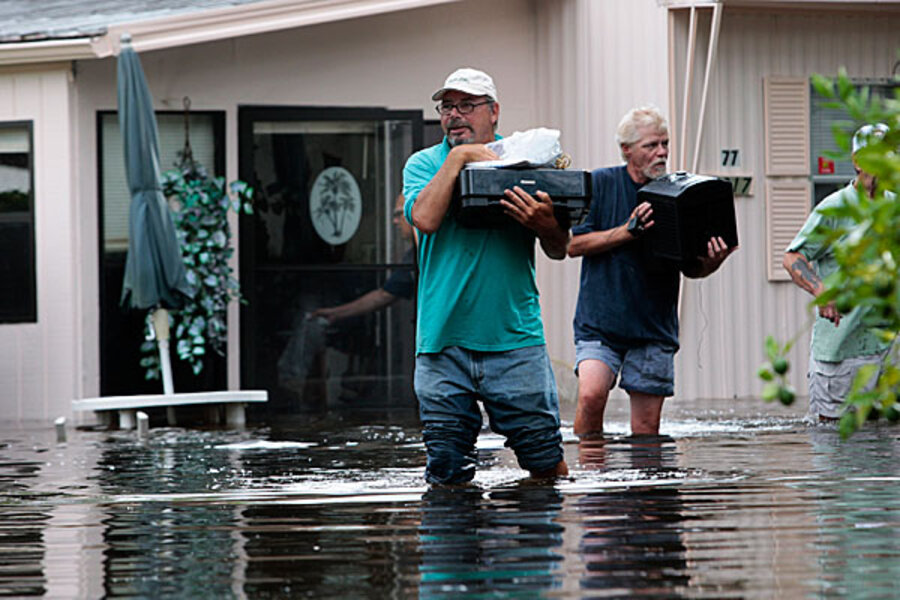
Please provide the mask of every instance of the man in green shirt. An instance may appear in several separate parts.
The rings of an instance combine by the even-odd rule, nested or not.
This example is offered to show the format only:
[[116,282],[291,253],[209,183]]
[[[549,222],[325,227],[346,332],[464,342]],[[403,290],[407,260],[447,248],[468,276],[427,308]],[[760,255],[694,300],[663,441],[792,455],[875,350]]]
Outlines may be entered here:
[[521,466],[535,477],[549,477],[568,473],[562,453],[557,392],[545,344],[534,271],[535,239],[550,258],[560,260],[566,256],[569,233],[556,222],[550,197],[542,191],[532,196],[517,186],[507,192],[502,205],[511,219],[497,228],[469,228],[460,223],[450,205],[459,173],[467,163],[498,158],[485,144],[495,140],[500,107],[494,82],[485,72],[465,67],[452,73],[431,99],[439,103],[436,107],[445,136],[441,143],[411,155],[404,169],[405,218],[419,230],[419,272],[415,390],[419,403],[427,454],[426,481],[448,485],[470,481],[474,477],[476,462],[476,439],[483,423],[478,404],[481,400],[493,431],[505,435]]
[[[809,386],[810,416],[822,422],[834,421],[840,417],[842,404],[860,367],[867,364],[881,364],[890,346],[863,323],[864,308],[858,306],[843,315],[832,302],[819,307],[813,328],[808,376]],[[783,265],[797,285],[816,297],[825,291],[823,280],[838,269],[831,245],[827,245],[821,236],[813,233],[852,227],[855,223],[850,218],[838,218],[827,214],[827,208],[858,202],[857,186],[871,197],[875,193],[876,179],[859,168],[854,159],[857,178],[845,187],[828,196],[817,205],[798,234],[788,247],[783,259]],[[851,139],[853,157],[871,136],[883,136],[888,126],[880,124],[862,126]],[[873,378],[868,387],[873,387],[877,378]]]

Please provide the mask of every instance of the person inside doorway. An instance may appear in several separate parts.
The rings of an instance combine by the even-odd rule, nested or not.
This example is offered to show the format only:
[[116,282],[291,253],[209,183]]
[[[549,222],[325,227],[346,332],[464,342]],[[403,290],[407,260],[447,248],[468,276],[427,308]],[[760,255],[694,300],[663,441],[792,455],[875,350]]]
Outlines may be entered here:
[[[334,306],[317,308],[297,315],[287,343],[277,362],[279,383],[282,387],[302,393],[310,377],[323,370],[323,363],[331,363],[331,369],[326,378],[337,389],[332,393],[344,400],[357,399],[361,393],[351,388],[342,376],[351,366],[351,361],[356,361],[355,371],[364,371],[371,368],[371,356],[359,356],[346,347],[354,348],[354,342],[366,336],[366,330],[358,318],[385,309],[401,300],[412,299],[415,289],[415,275],[414,230],[403,217],[403,195],[399,194],[395,199],[392,216],[393,222],[406,248],[400,260],[401,267],[392,269],[384,284],[365,293],[350,301]],[[327,352],[331,360],[324,359]]]
[[[351,301],[335,306],[316,309],[307,316],[311,319],[320,318],[331,325],[348,318],[359,316],[386,308],[400,299],[411,299],[415,289],[415,273],[413,269],[402,268],[393,270],[383,285],[368,292]],[[401,264],[413,264],[415,259],[413,243],[414,239],[414,231],[403,215],[404,196],[399,193],[395,200],[392,216],[393,222],[403,240],[408,246],[401,259]]]

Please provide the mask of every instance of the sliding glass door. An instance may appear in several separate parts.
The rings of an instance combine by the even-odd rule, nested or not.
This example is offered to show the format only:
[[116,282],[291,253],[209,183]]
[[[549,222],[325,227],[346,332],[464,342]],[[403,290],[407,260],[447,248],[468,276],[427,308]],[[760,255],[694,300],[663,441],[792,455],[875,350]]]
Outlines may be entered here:
[[402,192],[402,167],[410,153],[421,145],[422,120],[420,111],[391,111],[380,109],[242,107],[239,112],[240,177],[255,188],[254,214],[243,216],[240,229],[240,270],[242,290],[247,300],[241,311],[241,363],[242,387],[270,390],[269,412],[300,412],[338,408],[408,408],[413,405],[411,373],[414,359],[414,257],[410,232],[394,214],[396,197]]

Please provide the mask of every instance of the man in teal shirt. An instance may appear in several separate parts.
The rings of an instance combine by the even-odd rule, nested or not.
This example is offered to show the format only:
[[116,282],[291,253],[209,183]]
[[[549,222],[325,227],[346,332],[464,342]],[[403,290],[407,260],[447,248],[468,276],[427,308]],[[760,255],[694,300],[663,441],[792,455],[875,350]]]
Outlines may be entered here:
[[499,138],[495,134],[500,107],[494,82],[485,72],[465,67],[452,73],[434,96],[445,137],[442,143],[413,154],[404,168],[405,217],[420,231],[416,369],[415,383],[428,459],[426,478],[430,483],[447,484],[468,482],[474,477],[476,460],[475,443],[483,421],[477,402],[482,400],[492,430],[504,435],[522,467],[536,477],[551,477],[568,473],[562,453],[557,392],[544,339],[534,271],[534,243],[536,237],[547,257],[564,259],[570,234],[556,222],[550,197],[542,191],[534,197],[518,187],[508,191],[502,203],[510,222],[497,228],[466,228],[458,222],[450,206],[459,171],[468,163],[499,158],[485,144]]
[[[809,388],[810,416],[822,422],[834,421],[840,417],[842,404],[860,367],[867,364],[880,365],[889,349],[889,344],[880,339],[863,321],[863,307],[854,307],[848,314],[841,314],[833,302],[819,308],[813,328],[808,376]],[[798,234],[788,247],[783,260],[783,265],[797,285],[814,296],[818,296],[826,290],[823,280],[838,269],[831,244],[827,246],[820,233],[855,226],[853,219],[828,216],[828,208],[850,204],[858,202],[857,184],[871,197],[874,193],[876,185],[875,178],[858,168],[854,159],[857,178],[845,187],[828,196],[817,205]],[[883,124],[862,126],[852,138],[852,155],[862,148],[870,136],[883,135],[888,128]],[[873,378],[867,388],[874,387],[877,378]]]

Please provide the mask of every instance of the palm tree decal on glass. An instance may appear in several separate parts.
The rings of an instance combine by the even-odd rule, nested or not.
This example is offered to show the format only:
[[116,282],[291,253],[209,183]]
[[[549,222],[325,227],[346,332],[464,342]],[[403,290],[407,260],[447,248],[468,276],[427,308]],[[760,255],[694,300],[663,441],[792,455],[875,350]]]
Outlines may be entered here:
[[331,167],[322,171],[314,182],[310,196],[310,205],[315,229],[324,240],[334,245],[346,242],[355,232],[359,224],[361,208],[361,199],[358,186],[352,174],[342,167]]
[[348,175],[344,170],[330,173],[323,173],[323,192],[320,198],[319,206],[316,210],[318,217],[325,216],[334,228],[333,233],[334,237],[340,237],[346,214],[354,208],[354,199],[351,193],[351,182],[347,180]]

